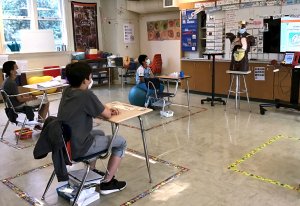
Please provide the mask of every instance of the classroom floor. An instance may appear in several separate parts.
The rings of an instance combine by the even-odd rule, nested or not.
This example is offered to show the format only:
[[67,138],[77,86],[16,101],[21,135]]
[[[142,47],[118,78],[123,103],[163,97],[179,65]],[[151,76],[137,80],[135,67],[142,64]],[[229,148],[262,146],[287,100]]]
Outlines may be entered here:
[[[144,118],[149,153],[151,157],[151,169],[154,183],[149,183],[145,162],[141,155],[143,151],[143,147],[137,119],[130,120],[121,125],[119,133],[127,139],[128,145],[128,150],[117,175],[118,179],[126,180],[129,186],[123,191],[105,196],[90,205],[146,205],[203,205],[207,206],[248,205],[262,206],[273,205],[292,206],[300,204],[300,192],[297,188],[300,181],[300,121],[299,112],[282,109],[271,109],[264,115],[259,114],[258,102],[251,102],[252,113],[249,113],[247,103],[242,100],[241,111],[236,115],[234,111],[234,101],[230,99],[229,108],[225,113],[223,104],[212,107],[208,103],[201,105],[200,100],[206,96],[191,94],[191,112],[185,107],[171,106],[170,110],[174,111],[174,116],[170,118],[161,118],[158,110],[148,114]],[[16,146],[13,132],[17,127],[10,124],[3,141],[0,142],[0,178],[2,182],[0,186],[0,205],[10,206],[43,205],[70,205],[67,201],[57,196],[55,189],[59,185],[55,179],[43,203],[40,199],[53,168],[51,164],[51,155],[41,160],[34,160],[32,153],[38,133],[34,133],[33,139],[23,140]],[[93,89],[103,103],[114,101],[129,102],[127,97],[130,87],[122,88],[114,85],[110,90],[106,87],[98,87]],[[101,128],[109,134],[110,130],[110,124],[96,119],[93,128]],[[56,114],[60,96],[50,96],[52,100],[50,110],[51,115]],[[7,119],[4,112],[4,105],[0,103],[0,130],[1,134]],[[173,101],[177,103],[186,104],[186,94],[180,90]],[[98,162],[99,169],[104,167]]]

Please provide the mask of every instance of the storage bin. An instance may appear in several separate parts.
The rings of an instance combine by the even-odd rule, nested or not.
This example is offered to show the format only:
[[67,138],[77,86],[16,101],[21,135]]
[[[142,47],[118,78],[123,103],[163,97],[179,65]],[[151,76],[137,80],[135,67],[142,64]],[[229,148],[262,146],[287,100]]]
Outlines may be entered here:
[[[20,138],[21,140],[25,139],[29,139],[33,137],[32,136],[33,131],[29,128],[23,128],[23,130]],[[14,131],[16,137],[18,137],[21,131],[21,129],[17,130]]]
[[76,52],[72,53],[72,60],[84,60],[85,58],[85,52]]

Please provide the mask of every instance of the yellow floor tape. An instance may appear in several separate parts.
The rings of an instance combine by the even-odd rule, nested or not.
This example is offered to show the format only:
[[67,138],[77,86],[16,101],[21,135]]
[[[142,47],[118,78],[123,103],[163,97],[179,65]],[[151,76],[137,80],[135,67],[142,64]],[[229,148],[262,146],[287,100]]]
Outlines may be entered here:
[[289,137],[285,137],[282,135],[278,135],[274,137],[273,137],[269,140],[253,150],[246,154],[240,159],[231,164],[228,168],[228,169],[242,174],[262,181],[276,185],[278,185],[282,187],[300,192],[299,186],[297,185],[296,187],[291,185],[282,183],[279,181],[268,178],[258,175],[253,174],[249,172],[238,169],[238,165],[255,155],[257,153],[264,149],[266,147],[280,140],[281,139],[286,138],[296,140],[300,140],[299,138]]

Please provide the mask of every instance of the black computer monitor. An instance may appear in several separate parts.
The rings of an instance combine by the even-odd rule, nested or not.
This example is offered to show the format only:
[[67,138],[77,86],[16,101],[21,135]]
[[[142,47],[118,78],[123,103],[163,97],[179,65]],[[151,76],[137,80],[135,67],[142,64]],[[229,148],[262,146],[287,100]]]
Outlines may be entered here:
[[286,52],[284,58],[284,64],[290,64],[290,66],[293,62],[295,53],[293,52]]

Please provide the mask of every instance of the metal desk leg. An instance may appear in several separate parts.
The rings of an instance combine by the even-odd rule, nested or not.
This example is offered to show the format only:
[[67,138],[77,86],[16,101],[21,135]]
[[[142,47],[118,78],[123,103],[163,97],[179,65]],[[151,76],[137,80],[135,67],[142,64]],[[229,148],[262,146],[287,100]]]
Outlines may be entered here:
[[143,120],[142,119],[139,115],[138,117],[140,124],[141,131],[143,143],[144,149],[144,151],[146,162],[147,167],[148,171],[149,178],[149,182],[152,183],[152,181],[150,167],[148,152],[146,140],[144,132]]
[[[167,80],[167,91],[169,94],[169,80]],[[168,97],[168,101],[170,101],[170,97]]]
[[122,90],[123,88],[124,81],[123,78],[123,67],[121,67],[121,80]]
[[109,89],[111,85],[111,69],[112,68],[108,67],[109,73],[108,79],[109,85]]
[[189,87],[188,79],[186,79],[187,93],[188,109],[190,112],[190,100]]

